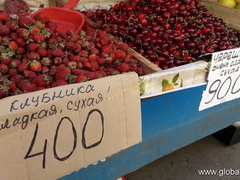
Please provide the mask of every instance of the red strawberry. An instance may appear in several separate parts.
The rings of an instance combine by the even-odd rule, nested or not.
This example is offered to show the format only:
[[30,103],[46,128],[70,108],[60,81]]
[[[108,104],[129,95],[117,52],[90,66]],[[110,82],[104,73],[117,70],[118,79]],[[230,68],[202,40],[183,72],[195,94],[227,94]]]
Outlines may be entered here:
[[117,70],[113,68],[108,68],[107,70],[109,75],[116,75],[121,73]]
[[58,71],[63,71],[67,68],[65,64],[61,64],[57,67]]
[[98,70],[96,73],[96,78],[100,78],[105,77],[101,74],[103,73],[100,73]]
[[16,68],[10,68],[8,72],[9,76],[12,77],[18,74],[18,72]]
[[99,31],[98,33],[99,37],[103,38],[104,37],[107,35],[106,31]]
[[95,36],[96,35],[96,31],[93,29],[89,28],[86,30],[86,34],[91,36]]
[[1,99],[7,96],[8,94],[8,87],[7,87],[4,85],[0,85],[0,99]]
[[76,55],[70,55],[69,58],[70,62],[71,61],[79,62],[80,60],[80,56]]
[[91,49],[95,47],[95,43],[91,41],[91,42],[86,43],[86,45],[84,45],[84,42],[82,46],[86,48],[84,49]]
[[25,27],[31,25],[32,23],[32,19],[30,17],[22,15],[18,15],[19,20],[19,24],[21,27]]
[[92,54],[88,57],[89,61],[95,61],[97,59],[97,55],[96,54]]
[[10,28],[6,25],[0,25],[0,35],[8,35],[10,32]]
[[53,76],[54,75],[58,72],[58,70],[56,66],[51,66],[50,71],[49,69],[49,74]]
[[19,37],[25,39],[27,39],[29,35],[29,31],[27,29],[19,28],[20,29],[16,29],[18,30],[16,31]]
[[99,68],[99,64],[95,61],[90,61],[91,67],[92,72],[93,71],[97,71]]
[[93,80],[97,78],[97,77],[95,72],[91,72],[87,73],[87,75],[88,79]]
[[106,70],[105,66],[99,66],[99,71],[105,71]]
[[67,36],[66,32],[60,32],[60,34],[61,38],[66,39],[67,39],[68,35]]
[[11,41],[8,45],[10,49],[14,50],[14,51],[18,49],[18,45],[15,41]]
[[124,59],[124,62],[127,63],[130,61],[133,56],[133,54],[131,53],[127,53],[127,55]]
[[7,58],[5,59],[1,59],[1,63],[8,65],[12,62],[12,59],[11,58]]
[[68,68],[65,69],[65,70],[57,72],[55,75],[55,79],[58,80],[66,80],[67,74],[68,76],[71,72],[72,71]]
[[95,48],[92,48],[91,51],[92,54],[99,54],[99,50]]
[[100,43],[96,43],[96,47],[100,49],[103,47]]
[[82,69],[83,67],[82,63],[81,62],[77,62],[77,68]]
[[42,57],[46,57],[47,55],[48,54],[46,49],[44,48],[39,48],[37,52],[38,52],[38,54]]
[[110,53],[109,56],[113,61],[117,58],[116,57],[115,53]]
[[56,87],[66,85],[69,83],[65,80],[58,80],[52,84],[52,87]]
[[63,57],[62,62],[63,64],[67,65],[69,61],[70,60],[66,57]]
[[54,38],[50,38],[48,41],[48,44],[53,45],[51,44],[56,44],[57,42],[58,41]]
[[48,22],[50,23],[47,23],[47,27],[51,30],[55,32],[57,28],[57,27],[56,23],[52,22]]
[[124,59],[126,56],[127,55],[125,51],[118,49],[120,50],[117,50],[116,54],[116,58],[119,59]]
[[41,75],[38,75],[36,79],[34,79],[33,83],[39,87],[48,87],[52,80],[52,77],[48,75],[43,74],[39,74]]
[[12,92],[16,90],[16,84],[14,82],[10,82],[8,85],[8,88],[10,92]]
[[12,40],[16,40],[18,38],[18,34],[14,32],[12,32],[11,35],[10,35]]
[[27,62],[21,62],[21,64],[19,64],[18,69],[19,72],[22,72],[29,69],[29,63]]
[[26,45],[26,43],[24,39],[22,38],[17,38],[16,40],[17,44],[21,47],[25,47]]
[[49,68],[45,66],[43,66],[42,69],[42,73],[46,74],[47,73],[49,72]]
[[109,44],[111,40],[111,38],[109,37],[105,37],[100,40],[101,45],[105,46]]
[[62,49],[58,47],[58,49],[57,47],[54,51],[53,49],[53,54],[52,52],[53,56],[59,57],[63,57],[64,55],[64,53]]
[[66,46],[68,50],[72,51],[76,49],[77,47],[75,43],[73,42],[67,42]]
[[75,43],[79,46],[82,46],[83,42],[82,40],[79,40]]
[[35,72],[29,70],[25,70],[24,72],[23,70],[23,74],[25,78],[31,81],[35,79],[37,76]]
[[130,68],[128,64],[124,63],[120,63],[117,67],[117,69],[121,72],[129,72]]
[[81,74],[82,70],[78,69],[73,69],[72,72],[73,75],[79,76]]
[[34,40],[38,42],[43,42],[45,38],[46,37],[42,34],[34,34],[33,37]]
[[8,14],[4,12],[0,12],[0,20],[4,22],[10,21],[9,20],[9,15]]
[[78,34],[74,33],[73,32],[69,40],[71,42],[76,42],[80,37]]
[[21,81],[21,75],[18,74],[16,75],[11,78],[11,82],[12,81],[17,84]]
[[3,74],[7,73],[9,68],[8,67],[6,64],[0,64],[0,72],[4,73]]
[[105,63],[108,65],[112,65],[113,60],[112,59],[111,57],[107,57],[106,59],[105,57]]
[[41,72],[42,71],[42,67],[40,62],[36,60],[34,60],[30,63],[30,67],[32,71],[37,72]]
[[32,92],[37,90],[37,86],[34,84],[26,80],[21,80],[18,84],[18,85],[23,92]]
[[26,51],[25,50],[23,47],[19,47],[17,50],[17,54],[18,54],[22,55],[25,54]]
[[17,59],[15,59],[11,61],[10,66],[14,68],[16,68],[21,64],[21,60]]
[[83,67],[88,70],[91,70],[92,68],[91,64],[88,62],[83,62]]
[[78,83],[84,82],[88,80],[87,76],[83,74],[80,75],[75,78],[75,82]]
[[82,50],[79,52],[79,56],[86,57],[88,57],[88,51],[84,50]]
[[120,43],[122,44],[118,44],[118,48],[124,51],[128,51],[129,47],[126,43]]
[[38,14],[33,18],[35,18],[41,22],[45,24],[45,22],[46,24],[49,20],[48,16],[44,13],[40,13]]
[[39,60],[40,59],[40,55],[38,53],[34,52],[30,52],[27,56],[28,59],[31,60]]
[[108,45],[109,46],[103,46],[102,48],[102,52],[108,54],[112,52],[112,47]]
[[28,46],[28,50],[32,51],[36,51],[40,48],[40,44],[36,43],[30,43]]
[[104,71],[100,71],[99,73],[103,76],[101,77],[106,77],[107,75],[108,74]]
[[104,58],[98,57],[97,57],[96,61],[97,59],[97,61],[100,65],[103,64],[104,64],[105,60]]
[[38,27],[34,26],[33,25],[30,29],[30,34],[32,34],[32,35],[40,33],[40,29]]

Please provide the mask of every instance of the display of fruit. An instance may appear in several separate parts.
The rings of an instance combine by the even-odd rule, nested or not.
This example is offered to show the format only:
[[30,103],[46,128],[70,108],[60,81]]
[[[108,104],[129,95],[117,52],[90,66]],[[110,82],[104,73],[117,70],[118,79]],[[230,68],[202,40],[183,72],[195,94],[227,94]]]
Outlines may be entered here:
[[141,75],[143,72],[138,62],[130,51],[128,45],[123,43],[118,44],[104,31],[96,31],[90,28],[77,34],[71,31],[65,33],[61,32],[56,32],[56,24],[49,21],[47,17],[41,14],[34,19],[27,16],[26,14],[17,16],[19,18],[10,18],[8,14],[1,12],[0,19],[0,99],[9,96],[59,86],[74,83],[78,83],[103,77],[127,72],[134,71]]
[[224,6],[231,8],[240,9],[240,0],[218,0],[218,3]]
[[171,0],[167,1],[163,0],[130,0],[118,3],[113,7],[108,10],[104,9],[82,11],[84,14],[98,24],[98,28],[110,33],[121,40],[126,43],[132,48],[163,69],[171,68],[177,66],[197,61],[199,56],[223,50],[234,48],[240,46],[240,33],[233,29],[227,27],[225,23],[221,19],[216,17],[196,0]]
[[235,8],[237,4],[235,0],[219,0],[218,3],[227,7],[234,8]]

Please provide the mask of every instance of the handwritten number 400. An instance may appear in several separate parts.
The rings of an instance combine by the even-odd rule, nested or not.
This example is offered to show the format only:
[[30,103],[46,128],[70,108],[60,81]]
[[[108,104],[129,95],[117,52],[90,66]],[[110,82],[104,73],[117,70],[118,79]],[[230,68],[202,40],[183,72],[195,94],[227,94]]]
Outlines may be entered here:
[[[64,161],[71,157],[75,150],[77,145],[77,132],[73,122],[72,121],[69,117],[63,117],[59,122],[55,133],[53,145],[53,152],[55,159],[59,160],[60,161]],[[97,109],[94,109],[89,112],[82,131],[82,144],[83,148],[88,149],[94,148],[100,144],[101,144],[104,134],[104,119],[103,115],[101,111]],[[73,138],[73,145],[72,149],[68,154],[63,157],[59,157],[59,156],[57,153],[57,142],[58,138],[59,130],[63,121],[66,121],[70,123],[72,128]],[[100,140],[95,143],[91,145],[86,146],[86,139],[85,134],[86,128],[88,124],[90,117],[94,112],[99,113],[101,120],[101,124],[102,134]],[[38,123],[37,123],[30,146],[24,158],[25,159],[32,158],[36,156],[43,156],[42,161],[42,168],[44,169],[46,166],[46,160],[47,142],[49,142],[45,138],[44,145],[42,152],[35,153],[31,154],[37,137],[39,127]]]

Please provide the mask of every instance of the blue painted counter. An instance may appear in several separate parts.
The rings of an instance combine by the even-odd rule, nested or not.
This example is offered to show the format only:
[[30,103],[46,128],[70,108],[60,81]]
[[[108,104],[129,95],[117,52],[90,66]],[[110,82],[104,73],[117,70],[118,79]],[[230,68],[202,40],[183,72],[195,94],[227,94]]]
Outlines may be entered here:
[[84,169],[61,178],[59,180],[114,180],[119,177],[125,175],[142,167],[159,158],[209,135],[234,123],[235,122],[240,121],[240,99],[222,104],[206,110],[199,112],[198,107],[201,99],[202,93],[206,86],[206,85],[182,90],[167,94],[166,94],[142,101],[142,124],[143,142],[114,155],[106,160],[105,162],[101,162],[96,165],[92,165]]

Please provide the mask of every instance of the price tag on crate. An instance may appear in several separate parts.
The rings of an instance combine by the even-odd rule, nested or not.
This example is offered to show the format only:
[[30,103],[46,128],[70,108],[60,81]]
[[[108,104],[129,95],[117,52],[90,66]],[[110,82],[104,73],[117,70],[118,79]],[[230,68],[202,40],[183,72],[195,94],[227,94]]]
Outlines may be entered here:
[[1,146],[0,151],[0,169],[1,179],[8,180],[50,180],[59,178],[94,163],[135,144],[141,141],[141,117],[138,78],[135,73],[124,74],[100,79],[88,82],[59,87],[41,91],[15,96],[0,100],[0,142]]
[[215,106],[222,103],[236,99],[240,97],[240,48],[236,48],[238,49],[233,49],[214,53],[212,56],[211,66],[208,78],[208,82],[206,90],[203,93],[201,102],[199,107],[199,111]]

